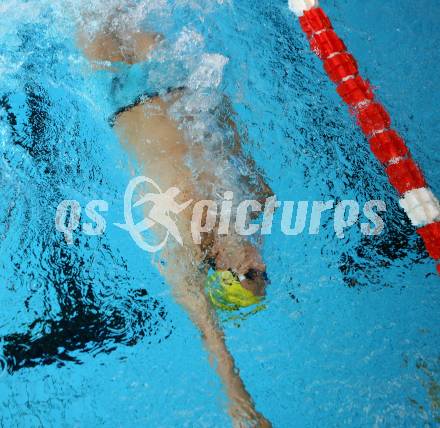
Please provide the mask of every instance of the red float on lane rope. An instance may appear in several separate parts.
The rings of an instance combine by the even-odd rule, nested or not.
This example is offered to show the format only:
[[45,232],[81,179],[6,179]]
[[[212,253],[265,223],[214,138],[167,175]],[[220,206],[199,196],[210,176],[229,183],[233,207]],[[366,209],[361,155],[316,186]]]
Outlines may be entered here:
[[390,182],[396,189],[402,195],[408,191],[425,187],[426,183],[422,172],[412,159],[403,159],[397,163],[389,165],[386,169],[386,172],[389,178]]
[[353,56],[347,52],[343,52],[330,57],[326,59],[324,63],[324,67],[331,80],[335,83],[340,83],[344,79],[350,76],[354,76],[358,74],[358,67],[356,62]]
[[314,33],[310,40],[310,44],[313,51],[322,59],[327,59],[330,55],[342,52],[346,50],[345,44],[343,42],[336,34],[331,28],[330,30],[323,30],[322,32]]
[[368,82],[364,81],[359,75],[354,78],[341,83],[337,88],[338,93],[345,103],[351,107],[355,107],[362,103],[368,102],[374,100],[374,95]]
[[376,102],[369,104],[360,110],[358,111],[357,118],[358,123],[362,130],[364,134],[368,137],[376,132],[383,131],[389,128],[391,123],[391,120],[388,114],[382,105]]
[[309,39],[315,33],[327,29],[331,29],[333,28],[329,19],[321,8],[315,8],[310,10],[306,17],[305,15],[299,18],[301,26],[303,30],[306,34]]
[[408,155],[409,151],[405,144],[403,140],[395,131],[391,130],[387,130],[374,136],[370,139],[370,147],[372,151],[376,157],[380,162],[384,164],[388,164],[391,160],[404,157]]
[[417,233],[421,236],[425,244],[427,250],[431,257],[436,260],[440,260],[440,222],[436,222],[428,225],[422,228],[418,229]]

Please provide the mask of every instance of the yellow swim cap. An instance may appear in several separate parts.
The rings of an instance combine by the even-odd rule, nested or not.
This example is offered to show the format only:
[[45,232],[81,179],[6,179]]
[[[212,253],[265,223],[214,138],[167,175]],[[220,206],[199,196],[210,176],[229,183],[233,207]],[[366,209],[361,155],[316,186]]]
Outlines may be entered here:
[[231,271],[217,271],[209,276],[206,283],[206,289],[212,303],[217,309],[228,311],[234,311],[253,306],[258,305],[253,312],[257,312],[266,308],[261,303],[263,297],[256,296],[250,291],[244,288],[236,276]]

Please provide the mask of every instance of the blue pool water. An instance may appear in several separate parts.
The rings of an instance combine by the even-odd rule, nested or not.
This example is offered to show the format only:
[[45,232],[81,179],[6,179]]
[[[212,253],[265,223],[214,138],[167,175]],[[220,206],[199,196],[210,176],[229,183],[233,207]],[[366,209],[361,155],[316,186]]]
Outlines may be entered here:
[[[331,215],[327,217],[319,235],[284,236],[277,227],[265,240],[263,250],[271,281],[264,310],[240,323],[224,323],[227,344],[258,409],[277,427],[408,427],[437,426],[440,422],[440,280],[418,237],[397,204],[397,198],[348,111],[341,103],[287,7],[287,0],[150,0],[128,12],[129,21],[161,32],[169,42],[164,62],[184,64],[186,76],[192,76],[206,54],[216,54],[228,59],[221,74],[212,76],[217,94],[224,93],[231,101],[245,151],[252,156],[280,200],[384,200],[387,205],[383,235],[365,238],[355,226],[341,240],[335,237]],[[173,298],[152,257],[138,249],[122,230],[110,227],[101,238],[76,234],[74,246],[67,246],[53,224],[56,208],[63,199],[77,199],[83,207],[91,198],[109,201],[108,224],[123,219],[123,194],[131,175],[127,158],[107,120],[114,107],[105,92],[106,79],[92,71],[73,41],[83,6],[105,13],[109,2],[34,1],[2,0],[0,7],[0,144],[1,150],[0,251],[0,427],[230,427],[224,390],[204,350],[198,331]],[[440,158],[438,154],[440,71],[440,10],[436,1],[322,0],[322,4],[392,116],[395,127],[403,134],[435,193],[440,194]],[[150,78],[165,86],[160,71]]]

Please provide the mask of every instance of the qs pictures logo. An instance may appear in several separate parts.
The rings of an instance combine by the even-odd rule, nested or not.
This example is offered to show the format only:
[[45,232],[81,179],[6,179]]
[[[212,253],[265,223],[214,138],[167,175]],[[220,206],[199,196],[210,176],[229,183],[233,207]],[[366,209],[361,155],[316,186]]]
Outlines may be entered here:
[[[204,233],[215,233],[223,235],[234,233],[244,236],[248,236],[256,234],[269,235],[275,230],[275,210],[279,209],[281,219],[279,226],[282,233],[288,236],[296,236],[305,232],[311,235],[318,235],[322,229],[323,219],[327,224],[333,216],[333,228],[337,239],[343,239],[347,230],[358,224],[361,234],[370,236],[379,235],[384,230],[384,223],[379,213],[387,211],[385,203],[380,200],[368,200],[362,208],[356,200],[328,201],[287,201],[281,202],[274,196],[267,198],[264,203],[254,200],[234,201],[234,192],[226,191],[220,200],[202,200],[193,203],[193,199],[180,203],[176,200],[182,192],[176,187],[172,187],[164,192],[153,179],[140,175],[130,181],[125,191],[124,200],[124,223],[113,223],[113,225],[127,232],[138,247],[147,252],[154,253],[164,248],[170,237],[180,245],[185,245],[179,227],[185,227],[191,231],[193,243],[200,244]],[[109,210],[109,204],[103,200],[92,200],[85,206],[85,218],[80,203],[75,200],[63,200],[58,207],[55,218],[56,230],[64,234],[67,244],[74,244],[73,235],[80,227],[83,233],[90,236],[102,235],[106,230],[107,224],[103,214]],[[192,215],[184,218],[191,224],[185,224],[180,217],[181,213],[189,208],[193,204]],[[366,221],[361,222],[362,214]],[[87,220],[81,224],[82,217]]]

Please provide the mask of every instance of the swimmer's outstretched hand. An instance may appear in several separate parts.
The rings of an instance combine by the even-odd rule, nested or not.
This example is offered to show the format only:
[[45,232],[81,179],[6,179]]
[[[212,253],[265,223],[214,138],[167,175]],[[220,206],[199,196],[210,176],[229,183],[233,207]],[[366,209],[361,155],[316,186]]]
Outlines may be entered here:
[[270,421],[268,421],[265,417],[261,415],[261,417],[257,420],[257,424],[256,427],[259,428],[272,428],[272,425]]
[[233,406],[230,410],[233,421],[233,428],[272,428],[271,422],[265,418],[262,414],[253,410],[249,412],[249,410],[245,412],[243,410],[239,405]]

